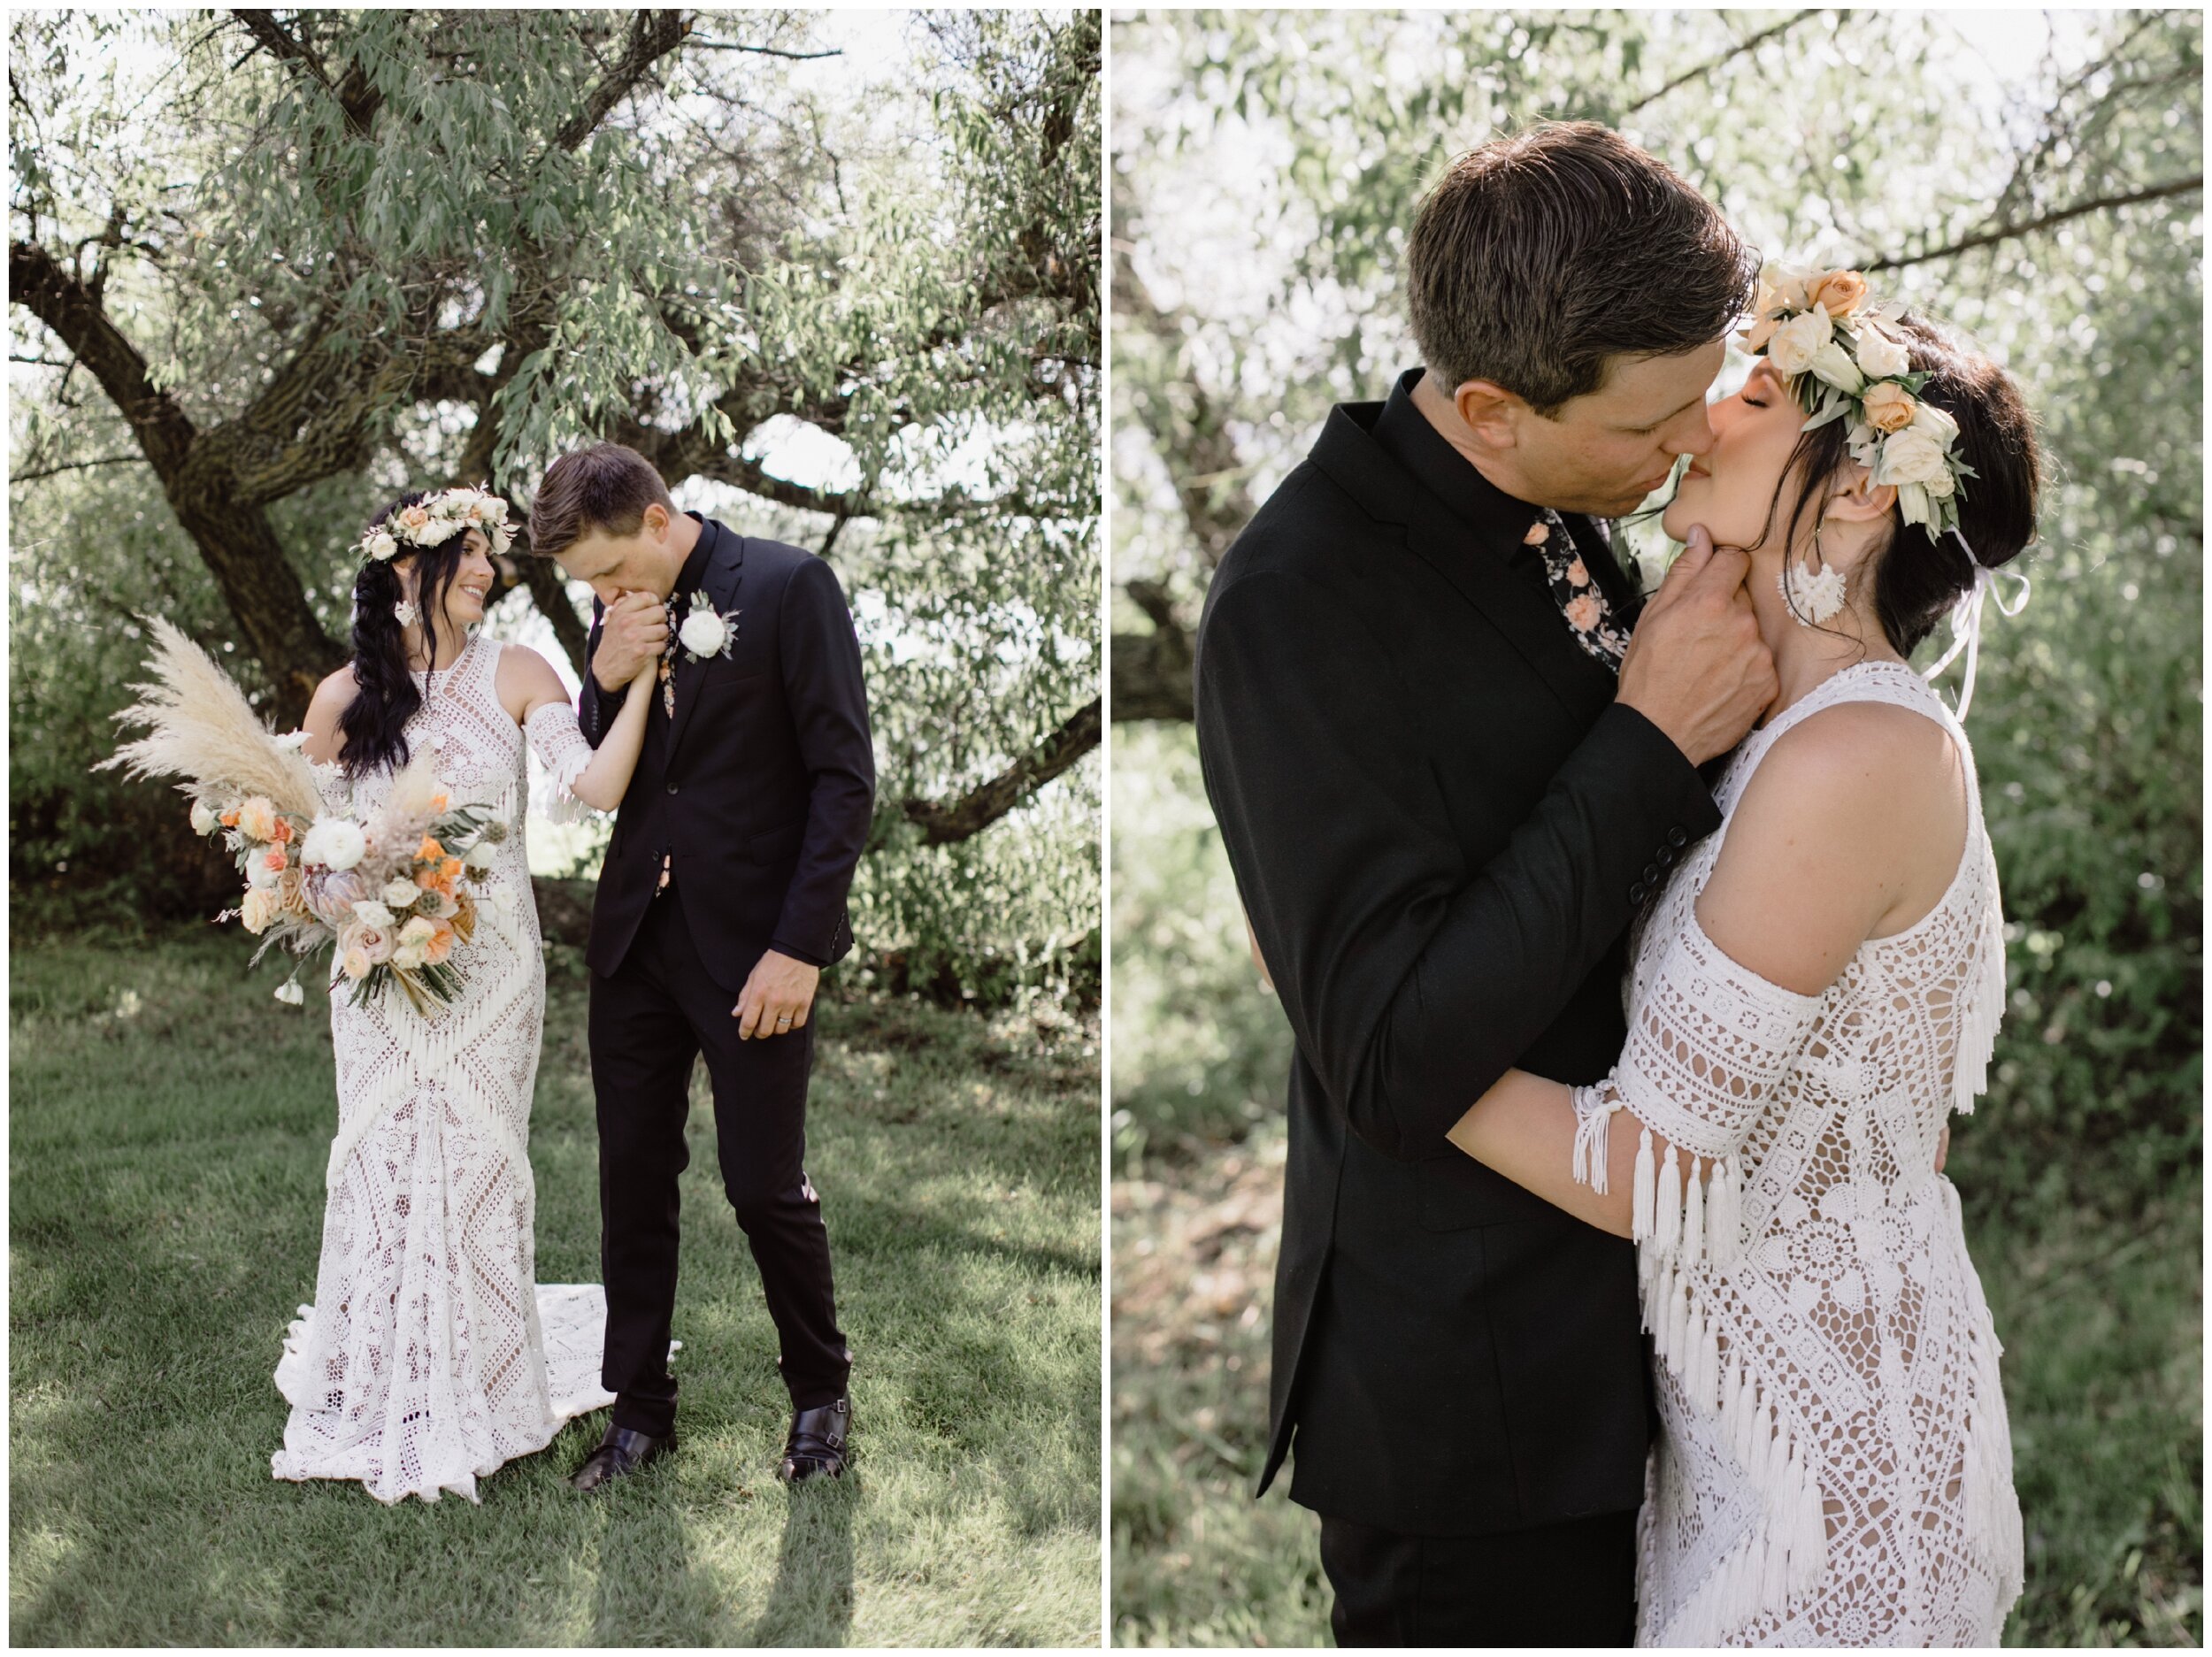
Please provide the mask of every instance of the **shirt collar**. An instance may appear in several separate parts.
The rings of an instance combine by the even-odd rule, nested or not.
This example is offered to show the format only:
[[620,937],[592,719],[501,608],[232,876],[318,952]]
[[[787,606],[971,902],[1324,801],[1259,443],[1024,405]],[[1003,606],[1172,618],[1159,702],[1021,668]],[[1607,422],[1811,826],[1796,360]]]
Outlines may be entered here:
[[1372,431],[1373,439],[1392,457],[1486,542],[1525,546],[1526,533],[1540,515],[1540,509],[1513,497],[1492,482],[1440,433],[1413,402],[1413,390],[1425,371],[1417,366],[1400,376]]
[[672,602],[699,590],[710,559],[718,530],[713,521],[705,519],[701,513],[687,510],[685,514],[701,524],[702,532],[688,555],[671,596]]

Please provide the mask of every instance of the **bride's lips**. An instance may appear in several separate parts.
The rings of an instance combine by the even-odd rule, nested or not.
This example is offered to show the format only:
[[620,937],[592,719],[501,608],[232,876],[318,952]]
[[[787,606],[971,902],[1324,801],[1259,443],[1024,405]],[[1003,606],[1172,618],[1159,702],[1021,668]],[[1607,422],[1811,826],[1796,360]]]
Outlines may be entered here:
[[1694,463],[1685,470],[1685,480],[1691,478],[1707,479],[1710,476],[1701,464]]

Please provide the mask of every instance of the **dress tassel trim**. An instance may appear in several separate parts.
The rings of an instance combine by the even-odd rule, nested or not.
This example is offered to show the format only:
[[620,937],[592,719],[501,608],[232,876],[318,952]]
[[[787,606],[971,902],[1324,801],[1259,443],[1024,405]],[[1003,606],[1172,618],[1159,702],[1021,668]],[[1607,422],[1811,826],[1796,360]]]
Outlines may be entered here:
[[547,785],[541,809],[547,819],[559,824],[584,821],[594,810],[573,794],[573,784],[592,762],[595,752],[583,739],[575,723],[573,709],[565,702],[544,704],[532,712],[526,722],[526,734],[547,769]]
[[[1723,1436],[1760,1495],[1763,1514],[1738,1546],[1723,1557],[1669,1627],[1669,1643],[1713,1646],[1762,1616],[1784,1616],[1792,1600],[1812,1593],[1824,1579],[1827,1562],[1827,1525],[1822,1493],[1807,1454],[1787,1425],[1780,1395],[1755,1382],[1739,1355],[1720,1351],[1724,1327],[1706,1293],[1715,1276],[1742,1257],[1740,1191],[1732,1158],[1706,1158],[1669,1145],[1662,1156],[1647,1125],[1640,1131],[1631,1200],[1632,1233],[1639,1247],[1641,1315],[1658,1358],[1673,1375],[1691,1407],[1720,1421]],[[1621,1107],[1608,1088],[1585,1109],[1578,1099],[1574,1178],[1598,1191],[1611,1111]],[[1969,1473],[1978,1488],[1987,1472],[1978,1468]]]
[[1960,1115],[1972,1115],[1978,1097],[1986,1089],[1997,1033],[2005,1009],[2007,982],[2001,910],[1993,895],[1987,903],[1972,988],[1965,998],[1953,1058],[1953,1109]]

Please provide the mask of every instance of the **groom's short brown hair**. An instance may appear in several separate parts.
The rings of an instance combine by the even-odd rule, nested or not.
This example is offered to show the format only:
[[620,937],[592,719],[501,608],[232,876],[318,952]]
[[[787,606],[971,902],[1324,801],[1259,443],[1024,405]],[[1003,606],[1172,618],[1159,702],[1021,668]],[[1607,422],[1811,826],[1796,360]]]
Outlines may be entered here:
[[557,458],[548,469],[532,504],[529,523],[532,552],[555,557],[595,527],[620,537],[636,533],[647,506],[657,502],[674,511],[665,482],[652,464],[634,449],[612,442],[601,442]]
[[1494,141],[1455,158],[1421,203],[1408,248],[1411,327],[1426,366],[1449,389],[1473,379],[1488,380],[1520,396],[1548,418],[1570,399],[1600,388],[1614,356],[1662,356],[1693,349],[1718,339],[1751,304],[1759,261],[1706,199],[1666,165],[1597,122],[1546,123]]

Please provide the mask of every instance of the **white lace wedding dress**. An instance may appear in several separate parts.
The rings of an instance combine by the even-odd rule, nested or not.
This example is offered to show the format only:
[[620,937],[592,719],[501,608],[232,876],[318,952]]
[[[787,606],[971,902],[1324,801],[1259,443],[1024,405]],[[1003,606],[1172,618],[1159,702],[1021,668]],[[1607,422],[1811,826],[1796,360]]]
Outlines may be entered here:
[[[544,1448],[567,1418],[612,1403],[598,1382],[605,1304],[601,1286],[534,1284],[534,1181],[526,1153],[544,1005],[544,971],[523,829],[527,797],[526,740],[494,689],[500,644],[478,637],[434,680],[405,731],[411,749],[429,746],[453,803],[488,804],[511,830],[477,882],[487,895],[474,935],[449,957],[466,979],[458,999],[421,1015],[396,993],[353,1009],[346,979],[336,978],[331,1001],[339,1107],[314,1306],[299,1308],[274,1378],[292,1410],[272,1469],[279,1479],[357,1479],[383,1502],[450,1491],[476,1500],[475,1482],[511,1459]],[[565,789],[591,757],[571,707],[555,703],[532,712],[527,738],[552,773],[558,816],[579,809]],[[349,786],[333,764],[317,767],[328,807],[365,817],[390,786],[390,773],[372,774]]]
[[[1640,1645],[1994,1645],[2022,1582],[2022,1539],[1994,1329],[1963,1239],[1955,1189],[1932,1167],[1948,1113],[1969,1110],[1983,1088],[2006,988],[1997,878],[1965,733],[1930,686],[1900,664],[1865,664],[1840,671],[1746,740],[1717,789],[1724,824],[1678,868],[1635,940],[1626,1049],[1611,1078],[1577,1093],[1576,1178],[1603,1178],[1601,1130],[1615,1108],[1644,1123],[1633,1202],[1646,1324],[1655,1336],[1662,1436],[1652,1455],[1640,1526]],[[1891,703],[1923,713],[1951,732],[1965,767],[1970,803],[1963,855],[1950,886],[1929,916],[1897,935],[1865,942],[1824,994],[1808,998],[1767,981],[1727,958],[1704,933],[1694,912],[1750,776],[1781,733],[1823,709],[1855,700]],[[1681,1148],[1653,1159],[1652,1129]]]

